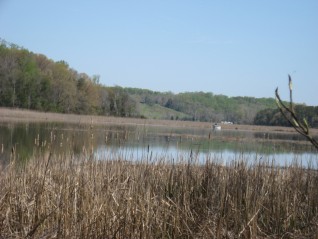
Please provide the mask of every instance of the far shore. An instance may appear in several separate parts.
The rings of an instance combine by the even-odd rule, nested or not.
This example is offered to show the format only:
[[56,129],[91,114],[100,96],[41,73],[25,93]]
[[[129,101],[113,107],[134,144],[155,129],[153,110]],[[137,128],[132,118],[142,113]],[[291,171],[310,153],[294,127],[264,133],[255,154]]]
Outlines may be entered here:
[[[218,122],[200,122],[188,121],[168,120],[164,120],[121,117],[86,115],[67,114],[47,112],[42,112],[23,109],[16,109],[0,107],[0,123],[12,123],[53,122],[84,124],[103,125],[115,124],[132,125],[147,125],[171,127],[181,127],[204,128],[211,128],[213,124]],[[244,131],[288,133],[295,133],[295,131],[292,127],[270,126],[247,125],[233,124],[221,124],[223,130],[237,130]],[[311,129],[311,133],[318,136],[318,129]]]

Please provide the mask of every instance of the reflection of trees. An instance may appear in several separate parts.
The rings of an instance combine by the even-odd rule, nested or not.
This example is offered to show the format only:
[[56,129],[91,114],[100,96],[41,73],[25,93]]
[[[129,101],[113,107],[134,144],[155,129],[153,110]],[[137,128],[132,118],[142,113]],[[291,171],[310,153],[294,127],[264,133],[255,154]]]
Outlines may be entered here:
[[6,127],[7,126],[3,126],[0,128],[1,132],[1,144],[3,144],[4,152],[3,150],[3,155],[2,155],[4,160],[9,160],[13,148],[16,152],[16,156],[22,159],[24,159],[29,158],[32,154],[33,149],[34,145],[34,142],[30,136],[33,137],[30,135],[29,126],[27,125],[15,125],[11,124]]
[[[220,134],[214,134],[208,137],[208,132],[204,130],[185,129],[181,128],[172,129],[154,127],[115,125],[103,126],[93,126],[77,124],[49,123],[32,123],[28,124],[15,124],[0,126],[0,145],[4,143],[4,152],[0,154],[0,161],[9,161],[12,147],[16,147],[16,158],[19,160],[26,160],[34,156],[43,157],[44,153],[51,153],[58,155],[69,157],[76,155],[89,155],[100,149],[127,148],[135,149],[145,148],[150,144],[150,152],[154,146],[165,154],[167,147],[184,152],[199,152],[205,153],[222,151],[265,152],[271,153],[272,145],[275,145],[275,152],[293,149],[300,150],[304,145],[299,143],[300,138],[297,134],[287,136],[283,134],[264,135],[264,133],[257,133],[251,135],[238,131],[225,131]],[[291,136],[296,143],[290,143]],[[242,138],[249,140],[247,144]]]

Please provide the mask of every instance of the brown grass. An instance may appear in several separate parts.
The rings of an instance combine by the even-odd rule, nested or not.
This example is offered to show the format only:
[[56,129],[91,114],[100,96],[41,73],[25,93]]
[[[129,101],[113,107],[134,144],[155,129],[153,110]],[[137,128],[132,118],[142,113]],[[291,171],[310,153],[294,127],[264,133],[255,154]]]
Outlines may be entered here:
[[[44,112],[33,111],[20,109],[16,109],[6,108],[0,107],[0,122],[61,122],[81,124],[88,124],[101,125],[114,124],[137,125],[146,125],[165,126],[169,127],[202,128],[211,128],[211,123],[207,122],[180,121],[172,120],[157,120],[151,119],[129,118],[124,118],[105,116],[97,116],[83,115],[67,114]],[[268,126],[246,125],[222,125],[222,129],[227,130],[237,130],[244,131],[263,132],[290,133],[295,133],[295,130],[291,127]],[[311,133],[314,135],[318,135],[318,129],[311,129]]]
[[42,153],[23,163],[14,158],[0,173],[0,238],[314,238],[318,231],[318,173],[314,170],[302,168],[296,164],[283,169],[273,167],[269,164],[256,162],[253,167],[242,162],[235,162],[225,167],[211,159],[204,165],[197,165],[184,157],[179,164],[169,164],[164,162],[165,158],[157,158],[151,161],[129,162],[121,160],[120,154],[104,160],[96,160],[89,155],[74,156],[73,152],[66,155],[58,155]]

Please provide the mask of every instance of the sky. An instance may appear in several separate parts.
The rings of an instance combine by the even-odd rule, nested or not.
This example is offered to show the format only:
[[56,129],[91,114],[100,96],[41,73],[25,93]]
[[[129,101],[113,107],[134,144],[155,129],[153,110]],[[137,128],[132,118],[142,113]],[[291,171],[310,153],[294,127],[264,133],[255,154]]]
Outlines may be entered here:
[[293,78],[293,97],[295,102],[318,106],[318,0],[235,0],[115,0],[56,0],[52,1],[36,0],[0,0],[0,38],[23,47],[35,53],[40,53],[55,61],[64,60],[75,70],[92,76],[98,74],[103,85],[141,88],[164,92],[169,91],[174,93],[202,91],[231,96],[274,97],[274,92],[277,86],[283,100],[289,100],[288,81],[288,73]]

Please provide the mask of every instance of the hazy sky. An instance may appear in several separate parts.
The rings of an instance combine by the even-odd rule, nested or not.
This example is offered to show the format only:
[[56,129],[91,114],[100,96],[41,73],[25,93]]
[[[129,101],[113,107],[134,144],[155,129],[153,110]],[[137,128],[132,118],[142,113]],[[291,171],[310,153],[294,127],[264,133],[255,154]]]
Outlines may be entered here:
[[175,93],[189,91],[201,91],[234,96],[274,97],[274,90],[278,85],[282,98],[288,100],[288,73],[292,76],[294,84],[294,98],[296,102],[318,106],[318,0],[253,0],[248,1],[204,0],[147,0],[143,1],[135,0],[89,0],[56,0],[52,1],[36,0],[0,0],[0,37],[10,42],[15,43],[35,53],[42,53],[54,60],[65,60],[73,68],[79,72],[84,72],[91,76],[97,74],[101,76],[101,83],[110,86],[136,87],[160,91],[171,91]]

